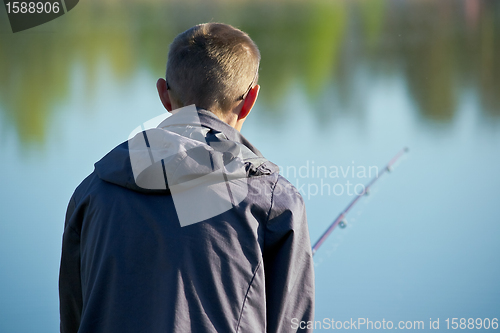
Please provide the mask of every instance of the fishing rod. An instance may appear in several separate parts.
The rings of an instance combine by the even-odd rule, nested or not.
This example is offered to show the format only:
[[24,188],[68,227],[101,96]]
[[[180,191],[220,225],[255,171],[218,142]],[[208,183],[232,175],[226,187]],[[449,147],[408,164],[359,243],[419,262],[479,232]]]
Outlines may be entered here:
[[356,196],[349,204],[339,215],[321,236],[316,242],[312,248],[312,254],[314,255],[319,248],[335,228],[338,226],[341,228],[345,228],[346,224],[344,220],[345,216],[356,203],[363,195],[368,194],[369,188],[386,172],[392,171],[392,167],[396,162],[404,153],[408,152],[408,148],[406,147],[398,152],[389,162],[381,172],[377,175],[365,186],[365,190]]

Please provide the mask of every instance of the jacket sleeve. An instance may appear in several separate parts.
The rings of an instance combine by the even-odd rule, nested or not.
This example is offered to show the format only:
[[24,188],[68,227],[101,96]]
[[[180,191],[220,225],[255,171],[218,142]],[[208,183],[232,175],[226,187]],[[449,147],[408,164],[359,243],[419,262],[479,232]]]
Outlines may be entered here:
[[70,333],[77,332],[79,328],[82,308],[82,295],[80,271],[80,236],[75,227],[69,222],[74,218],[75,206],[75,199],[72,197],[68,206],[64,230],[62,245],[62,250],[59,279],[60,318],[60,329],[61,333]]
[[264,243],[264,265],[266,281],[266,296],[267,332],[277,333],[288,332],[312,332],[312,328],[308,331],[306,323],[313,320],[314,310],[314,276],[312,254],[304,203],[300,193],[283,177],[279,176],[273,192],[271,207],[268,221],[266,225]]

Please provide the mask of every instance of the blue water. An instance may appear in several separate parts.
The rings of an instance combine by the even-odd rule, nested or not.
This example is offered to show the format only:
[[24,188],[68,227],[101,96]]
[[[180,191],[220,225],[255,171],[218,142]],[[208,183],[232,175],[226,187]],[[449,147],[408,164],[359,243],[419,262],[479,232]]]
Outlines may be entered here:
[[[368,197],[362,199],[348,216],[348,228],[336,230],[315,255],[316,277],[316,318],[342,320],[365,318],[374,321],[425,321],[440,318],[441,329],[446,318],[493,318],[499,316],[500,303],[499,226],[500,208],[498,204],[500,124],[487,122],[478,117],[476,98],[472,92],[462,96],[456,117],[446,126],[430,126],[422,123],[415,114],[404,86],[398,77],[375,83],[364,98],[367,108],[362,120],[341,116],[320,125],[312,114],[309,102],[301,93],[299,84],[294,85],[280,107],[287,111],[278,117],[269,114],[264,105],[258,104],[242,129],[243,134],[269,158],[289,172],[290,181],[302,188],[307,207],[311,240],[315,241],[353,196],[316,193],[308,184],[367,183],[368,178],[339,175],[338,179],[326,176],[294,177],[290,167],[321,166],[336,168],[382,166],[402,147],[408,146],[410,151],[391,173],[382,177]],[[85,78],[84,72],[75,67],[72,76],[73,87],[67,100],[56,107],[64,111],[50,120],[49,137],[45,145],[26,154],[20,146],[14,131],[5,131],[0,148],[2,159],[0,258],[0,332],[55,332],[58,324],[57,277],[65,208],[74,188],[93,168],[93,163],[114,146],[127,138],[130,131],[143,122],[164,112],[154,90],[155,76],[139,72],[126,84],[122,84],[103,68],[96,94],[91,100],[82,100],[77,89]]]

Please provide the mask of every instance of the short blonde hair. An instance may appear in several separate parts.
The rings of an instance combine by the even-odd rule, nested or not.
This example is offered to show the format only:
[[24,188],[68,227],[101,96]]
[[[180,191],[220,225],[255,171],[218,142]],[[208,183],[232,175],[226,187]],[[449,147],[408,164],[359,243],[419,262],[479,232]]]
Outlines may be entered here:
[[256,84],[258,79],[258,71],[260,60],[260,53],[256,45],[248,35],[240,30],[229,25],[220,23],[205,23],[193,27],[178,35],[171,44],[168,56],[166,75],[167,84],[171,92],[171,97],[181,106],[194,104],[199,107],[215,112],[225,113],[232,109],[236,102],[243,99],[252,86]]

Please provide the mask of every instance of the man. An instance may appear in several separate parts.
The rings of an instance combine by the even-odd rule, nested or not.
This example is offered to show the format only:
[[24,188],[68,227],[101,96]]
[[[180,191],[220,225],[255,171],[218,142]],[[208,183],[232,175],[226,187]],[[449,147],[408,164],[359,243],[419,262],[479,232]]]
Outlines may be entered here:
[[120,145],[95,164],[95,171],[78,186],[69,203],[64,230],[59,286],[60,298],[61,332],[147,332],[292,332],[292,321],[313,321],[314,282],[312,257],[303,200],[297,190],[278,174],[278,168],[266,159],[239,132],[257,98],[259,88],[257,84],[260,53],[248,35],[227,24],[209,23],[196,26],[178,35],[171,45],[168,58],[166,80],[158,79],[157,88],[163,106],[172,114],[156,128],[144,131]]

